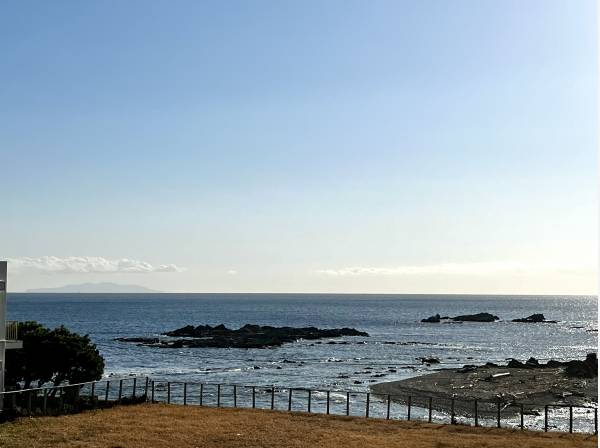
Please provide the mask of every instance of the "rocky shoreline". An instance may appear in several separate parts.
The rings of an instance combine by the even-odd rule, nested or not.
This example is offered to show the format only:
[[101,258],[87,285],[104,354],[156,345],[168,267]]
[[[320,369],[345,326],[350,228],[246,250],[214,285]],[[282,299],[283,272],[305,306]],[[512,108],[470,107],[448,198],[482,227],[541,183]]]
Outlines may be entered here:
[[449,412],[454,398],[454,412],[467,416],[473,415],[474,399],[480,403],[479,411],[481,416],[492,415],[497,411],[497,403],[501,403],[504,413],[517,413],[521,404],[526,405],[527,412],[534,413],[545,405],[549,403],[577,406],[585,406],[598,402],[598,363],[596,353],[589,353],[585,360],[573,360],[564,362],[552,360],[543,365],[533,358],[523,362],[512,360],[506,365],[502,366],[492,363],[488,363],[482,366],[466,365],[459,369],[444,369],[432,374],[402,380],[376,384],[371,386],[372,393],[379,395],[391,395],[393,400],[404,403],[410,395],[414,405],[426,407],[428,398],[432,397],[433,408],[445,412]]
[[163,339],[156,337],[121,337],[114,340],[121,342],[135,343],[139,345],[169,348],[181,348],[185,347],[202,348],[266,348],[280,346],[285,343],[294,342],[298,340],[314,340],[326,338],[336,338],[346,336],[354,336],[369,337],[368,333],[351,328],[320,329],[315,327],[306,327],[300,328],[263,326],[251,324],[247,324],[238,329],[230,329],[222,324],[217,326],[203,325],[194,326],[190,325],[164,333],[164,336],[182,339]]

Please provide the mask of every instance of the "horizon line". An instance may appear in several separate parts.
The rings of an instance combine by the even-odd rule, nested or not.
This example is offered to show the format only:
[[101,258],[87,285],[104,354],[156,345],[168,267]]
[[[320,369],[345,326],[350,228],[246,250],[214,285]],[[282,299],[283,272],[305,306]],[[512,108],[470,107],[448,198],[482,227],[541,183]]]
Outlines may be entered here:
[[576,296],[599,297],[600,293],[497,293],[475,293],[471,292],[465,293],[426,293],[422,292],[416,293],[409,293],[405,292],[399,293],[393,293],[387,292],[383,293],[373,292],[263,292],[229,292],[225,291],[191,292],[190,291],[180,292],[150,291],[152,292],[62,292],[58,291],[54,292],[39,292],[23,290],[24,291],[7,291],[7,294],[105,294],[127,294],[132,295],[151,294],[155,295],[162,294],[199,294],[206,295],[210,294],[223,295],[227,294],[234,295],[242,295],[244,294],[259,295],[347,295],[420,295],[455,296],[459,295],[478,296]]

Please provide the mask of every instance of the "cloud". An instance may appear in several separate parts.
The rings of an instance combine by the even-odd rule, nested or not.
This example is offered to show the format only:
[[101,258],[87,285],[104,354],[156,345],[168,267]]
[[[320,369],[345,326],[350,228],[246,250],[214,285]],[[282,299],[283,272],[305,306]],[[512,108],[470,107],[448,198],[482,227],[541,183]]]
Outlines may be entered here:
[[148,262],[132,259],[125,258],[115,259],[109,259],[102,257],[76,256],[68,257],[43,256],[38,258],[26,257],[8,259],[8,266],[11,271],[29,270],[53,273],[138,273],[179,272],[185,269],[173,264],[166,264],[154,265]]
[[229,270],[227,272],[228,275],[237,275],[238,273],[238,271],[233,269]]
[[522,274],[527,273],[527,274],[544,271],[563,271],[576,272],[587,267],[579,266],[567,266],[542,262],[544,263],[529,263],[514,261],[497,261],[493,262],[455,263],[447,263],[424,265],[407,265],[391,267],[368,267],[362,266],[333,269],[324,269],[315,271],[318,274],[332,276],[399,276],[432,275],[491,275],[505,273]]

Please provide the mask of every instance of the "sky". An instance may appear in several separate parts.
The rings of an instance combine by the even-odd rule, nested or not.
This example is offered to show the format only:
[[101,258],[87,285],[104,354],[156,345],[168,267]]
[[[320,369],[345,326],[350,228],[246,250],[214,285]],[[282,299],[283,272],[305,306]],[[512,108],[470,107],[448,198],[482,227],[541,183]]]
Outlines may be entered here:
[[0,258],[9,260],[9,291],[91,282],[134,284],[168,292],[302,292],[510,294],[593,294],[597,293],[598,183],[597,177],[598,89],[597,13],[594,0],[317,1],[48,1],[4,0],[0,6],[0,174],[1,183]]

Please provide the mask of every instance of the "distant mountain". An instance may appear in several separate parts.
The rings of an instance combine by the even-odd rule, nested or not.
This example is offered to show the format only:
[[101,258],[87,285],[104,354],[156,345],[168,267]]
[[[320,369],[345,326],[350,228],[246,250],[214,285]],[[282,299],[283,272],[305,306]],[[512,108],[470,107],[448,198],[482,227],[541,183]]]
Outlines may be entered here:
[[128,285],[103,282],[105,283],[89,283],[66,285],[60,287],[31,289],[25,291],[29,293],[156,293],[161,291],[154,290],[137,285]]

